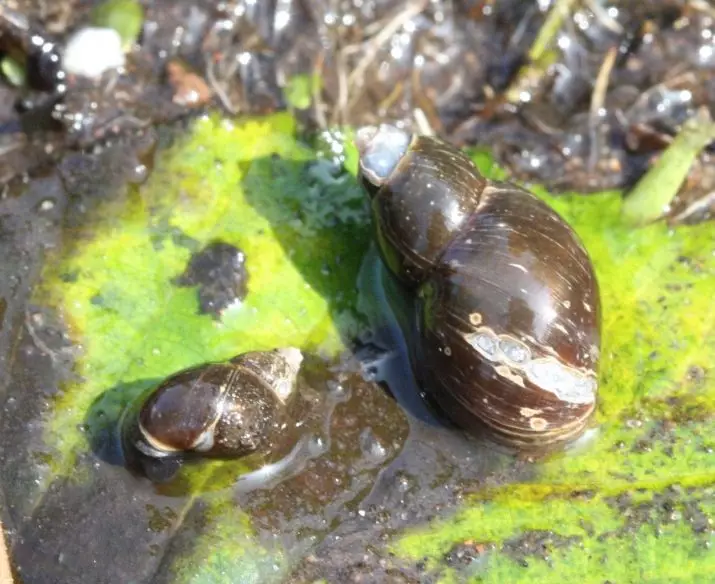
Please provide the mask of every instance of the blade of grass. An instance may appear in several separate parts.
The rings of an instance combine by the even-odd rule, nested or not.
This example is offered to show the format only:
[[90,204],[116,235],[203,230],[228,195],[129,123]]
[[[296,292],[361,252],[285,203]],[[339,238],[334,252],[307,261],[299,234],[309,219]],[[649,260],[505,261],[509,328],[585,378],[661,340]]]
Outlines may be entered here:
[[552,41],[558,33],[564,21],[570,13],[576,0],[557,0],[551,9],[539,31],[537,36],[528,53],[529,58],[532,62],[536,62],[540,60],[547,50]]
[[537,35],[528,52],[528,63],[523,66],[510,86],[505,93],[507,100],[511,103],[519,103],[522,91],[529,87],[534,79],[540,79],[544,72],[553,60],[553,55],[550,51],[554,40],[561,29],[564,22],[571,12],[576,0],[556,0],[546,17]]
[[663,215],[685,180],[694,161],[704,147],[715,138],[715,126],[706,108],[701,108],[698,113],[686,122],[676,137],[656,162],[638,182],[625,199],[622,210],[624,220],[635,225],[641,225],[654,221]]

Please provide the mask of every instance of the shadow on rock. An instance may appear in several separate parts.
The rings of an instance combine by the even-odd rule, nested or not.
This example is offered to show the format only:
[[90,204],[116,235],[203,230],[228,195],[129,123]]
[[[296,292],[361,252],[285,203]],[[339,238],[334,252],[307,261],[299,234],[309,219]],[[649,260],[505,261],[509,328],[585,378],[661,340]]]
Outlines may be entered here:
[[274,235],[310,287],[321,295],[328,304],[331,318],[336,325],[346,347],[350,348],[361,362],[367,380],[379,382],[412,416],[430,424],[440,424],[422,401],[412,375],[398,325],[410,318],[410,299],[400,297],[404,292],[384,281],[390,277],[382,266],[373,245],[373,230],[367,198],[354,177],[327,160],[297,161],[274,156],[248,162],[244,173],[243,188],[248,202],[271,223]]
[[144,396],[162,381],[158,378],[153,379],[142,379],[127,383],[121,383],[109,389],[96,398],[89,409],[85,418],[85,426],[92,451],[100,460],[116,466],[127,466],[127,454],[122,443],[123,428],[128,418],[138,410]]

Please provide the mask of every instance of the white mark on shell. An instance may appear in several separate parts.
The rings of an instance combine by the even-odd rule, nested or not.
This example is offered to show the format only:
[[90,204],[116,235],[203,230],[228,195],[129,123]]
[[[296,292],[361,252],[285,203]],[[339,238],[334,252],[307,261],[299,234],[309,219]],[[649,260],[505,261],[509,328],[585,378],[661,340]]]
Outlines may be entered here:
[[469,319],[470,323],[476,326],[480,325],[482,321],[482,316],[479,312],[474,312],[469,315]]
[[533,384],[545,391],[552,393],[561,400],[573,404],[589,404],[594,402],[597,386],[596,379],[590,371],[586,373],[564,364],[555,355],[534,359],[528,346],[508,335],[498,335],[488,327],[480,327],[475,332],[464,335],[465,340],[481,355],[494,364],[497,373],[524,387],[523,375]]
[[519,365],[526,363],[531,359],[531,354],[529,348],[524,344],[506,335],[501,335],[499,338],[499,347],[501,351],[508,360]]
[[508,379],[514,383],[522,387],[525,387],[524,381],[522,376],[518,374],[513,372],[511,368],[505,365],[499,365],[495,367],[495,371],[500,375]]
[[529,418],[534,416],[543,412],[543,410],[539,409],[534,409],[523,407],[521,408],[520,409],[520,414],[524,417]]
[[561,400],[576,404],[587,404],[595,402],[596,383],[595,379],[561,363],[551,357],[537,359],[529,363],[525,369],[526,375],[531,382],[545,390],[554,394]]
[[543,418],[533,418],[528,422],[531,428],[536,431],[542,431],[546,429],[549,423]]
[[476,332],[465,335],[465,340],[482,355],[486,358],[491,361],[497,360],[498,346],[498,340],[491,330],[482,328],[477,330]]
[[567,300],[563,302],[563,306],[567,309],[569,309],[571,306],[571,302]]
[[591,313],[592,310],[590,305],[588,303],[584,302],[583,303],[584,308],[587,312]]

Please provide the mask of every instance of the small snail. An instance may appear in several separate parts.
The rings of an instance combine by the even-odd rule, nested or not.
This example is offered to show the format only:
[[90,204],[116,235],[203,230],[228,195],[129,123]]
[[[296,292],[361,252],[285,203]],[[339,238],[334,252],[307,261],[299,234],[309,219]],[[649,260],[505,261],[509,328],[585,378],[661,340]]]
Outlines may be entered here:
[[297,375],[303,358],[301,352],[293,347],[269,351],[259,351],[243,353],[226,362],[204,364],[176,373],[165,380],[144,400],[132,422],[129,441],[136,450],[151,460],[169,459],[180,460],[188,457],[233,458],[246,456],[255,452],[271,452],[291,430],[291,407],[295,400]]
[[413,296],[414,312],[407,336],[412,367],[427,401],[464,430],[477,434],[487,433],[498,442],[517,449],[542,449],[569,442],[581,435],[595,408],[600,340],[600,303],[598,285],[588,254],[572,229],[547,205],[531,193],[510,183],[487,181],[464,153],[438,138],[412,134],[388,124],[360,129],[355,140],[360,154],[358,179],[369,197],[377,243],[384,266]]

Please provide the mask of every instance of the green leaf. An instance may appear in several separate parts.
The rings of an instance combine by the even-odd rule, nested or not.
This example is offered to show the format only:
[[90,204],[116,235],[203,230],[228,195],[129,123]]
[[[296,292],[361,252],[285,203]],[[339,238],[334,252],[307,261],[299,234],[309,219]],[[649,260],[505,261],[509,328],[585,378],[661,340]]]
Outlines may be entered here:
[[4,56],[0,62],[0,70],[6,79],[15,87],[23,87],[26,85],[27,77],[24,64],[19,62],[10,56]]
[[138,0],[105,0],[93,9],[91,17],[92,24],[98,27],[112,28],[118,32],[121,38],[124,49],[127,50],[135,43],[142,29],[144,21],[144,9]]
[[315,74],[312,75],[304,74],[302,75],[296,75],[290,78],[284,92],[287,102],[293,107],[297,109],[307,109],[311,105],[314,94],[321,89],[322,81],[319,75]]

